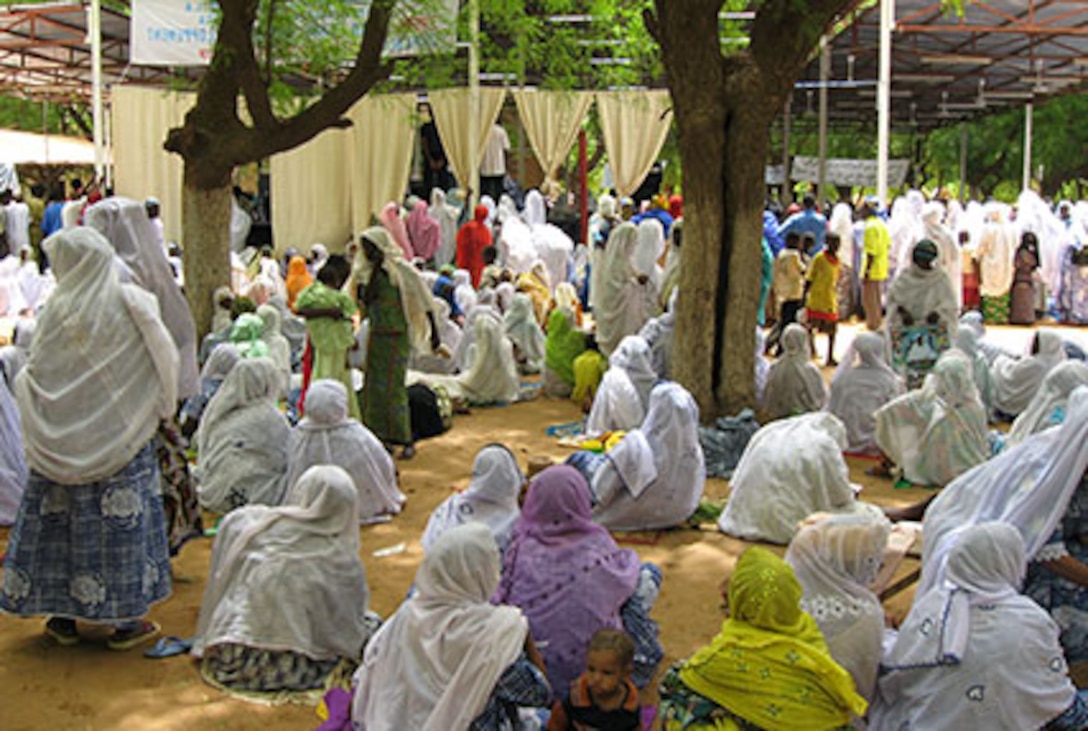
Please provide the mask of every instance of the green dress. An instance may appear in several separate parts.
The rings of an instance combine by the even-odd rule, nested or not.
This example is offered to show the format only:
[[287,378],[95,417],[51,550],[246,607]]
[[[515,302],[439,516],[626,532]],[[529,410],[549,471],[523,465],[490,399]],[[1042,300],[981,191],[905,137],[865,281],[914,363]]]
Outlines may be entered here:
[[413,443],[408,395],[405,382],[410,353],[409,329],[403,308],[399,289],[393,285],[384,269],[377,268],[373,276],[377,278],[369,292],[373,299],[365,304],[365,313],[369,321],[366,377],[360,400],[363,422],[377,437],[387,444],[407,445]]
[[[295,302],[298,310],[313,309],[340,309],[343,319],[323,318],[307,319],[306,328],[313,354],[313,363],[310,382],[325,378],[339,381],[344,384],[350,394],[354,391],[347,359],[348,351],[355,345],[354,328],[350,318],[357,309],[350,296],[339,290],[333,289],[318,281],[302,291]],[[360,414],[356,400],[349,397],[349,416],[359,420]]]

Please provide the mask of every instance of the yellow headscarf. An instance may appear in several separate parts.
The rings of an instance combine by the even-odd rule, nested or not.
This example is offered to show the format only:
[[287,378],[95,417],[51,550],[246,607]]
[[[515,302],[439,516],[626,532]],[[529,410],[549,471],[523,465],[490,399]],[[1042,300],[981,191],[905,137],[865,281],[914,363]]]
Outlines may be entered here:
[[832,659],[824,639],[813,619],[799,608],[802,590],[790,566],[771,552],[754,546],[741,555],[731,581],[728,596],[731,615],[711,644],[692,655],[679,674],[686,686],[745,720],[769,731],[805,728],[814,731],[834,729],[848,724],[852,713],[861,718],[868,705],[857,693],[851,676]]

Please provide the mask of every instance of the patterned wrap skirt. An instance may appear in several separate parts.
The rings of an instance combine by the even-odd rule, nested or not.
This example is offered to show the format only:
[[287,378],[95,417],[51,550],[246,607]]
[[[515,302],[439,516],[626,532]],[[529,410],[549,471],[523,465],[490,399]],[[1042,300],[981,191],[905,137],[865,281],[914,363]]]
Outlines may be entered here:
[[159,465],[155,448],[150,441],[130,462],[114,475],[93,483],[78,485],[61,485],[32,470],[10,537],[0,598],[0,610],[21,616],[48,615],[98,622],[114,622],[138,619],[146,615],[151,605],[168,597],[171,592],[171,571]]

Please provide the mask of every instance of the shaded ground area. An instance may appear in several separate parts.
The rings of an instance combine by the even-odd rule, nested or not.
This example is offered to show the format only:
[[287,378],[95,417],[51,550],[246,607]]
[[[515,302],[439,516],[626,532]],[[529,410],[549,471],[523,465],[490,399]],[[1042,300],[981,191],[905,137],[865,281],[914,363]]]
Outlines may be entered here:
[[[0,614],[0,727],[6,731],[140,729],[171,731],[217,729],[274,731],[312,728],[319,723],[312,708],[291,705],[266,707],[230,698],[202,683],[193,663],[186,656],[153,661],[142,657],[141,649],[118,653],[105,649],[104,634],[71,648],[60,648],[42,634],[42,619],[23,620]],[[409,498],[405,512],[390,524],[362,528],[362,558],[368,571],[372,608],[385,617],[396,608],[407,591],[423,553],[418,540],[432,510],[453,490],[466,487],[476,451],[490,442],[502,442],[514,449],[524,469],[531,457],[547,456],[560,461],[570,452],[544,433],[548,426],[578,419],[577,409],[569,403],[539,400],[506,408],[474,410],[471,415],[458,417],[451,433],[421,444],[415,460],[399,463],[402,488]],[[690,654],[716,634],[722,620],[718,587],[748,543],[725,536],[709,525],[702,530],[687,529],[623,536],[620,542],[663,567],[665,579],[654,616],[660,624],[667,663]],[[210,559],[211,538],[188,543],[175,563],[174,596],[154,609],[151,617],[162,624],[164,634],[188,637],[194,632]],[[851,480],[865,486],[862,498],[882,506],[903,506],[930,495],[930,489],[893,490],[889,480],[869,477],[864,472],[873,462],[851,459]],[[1031,336],[1028,330],[1011,328],[998,331],[1007,348],[1019,350]],[[712,479],[705,490],[709,499],[722,499],[729,493],[726,482]],[[890,613],[901,617],[909,607],[909,590],[887,604]],[[404,544],[404,550],[377,558],[372,554]],[[6,548],[8,529],[0,529],[0,550]],[[908,557],[899,571],[903,573],[917,564]],[[840,346],[844,349],[850,337],[841,337]]]

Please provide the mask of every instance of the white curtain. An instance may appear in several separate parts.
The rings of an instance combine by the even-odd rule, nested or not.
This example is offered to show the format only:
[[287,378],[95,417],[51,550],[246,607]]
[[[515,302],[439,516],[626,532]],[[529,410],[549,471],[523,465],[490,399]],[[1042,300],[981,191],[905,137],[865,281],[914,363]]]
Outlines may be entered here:
[[273,235],[277,253],[294,246],[304,253],[315,243],[322,243],[334,252],[343,252],[352,232],[351,202],[350,139],[349,131],[330,128],[299,147],[273,156],[270,160],[270,183]]
[[470,90],[466,88],[455,88],[430,92],[428,96],[440,138],[454,174],[461,185],[478,190],[478,185],[467,182],[474,153],[477,161],[481,159],[489,131],[497,120],[505,94],[505,89],[491,87],[480,87],[480,105],[478,137],[475,149],[470,149],[469,134],[469,112]]
[[415,117],[416,94],[390,94],[365,97],[350,110],[349,117],[353,123],[350,133],[351,211],[352,233],[357,234],[369,226],[372,215],[377,215],[387,202],[402,200],[408,185],[417,125]]
[[596,96],[606,150],[616,189],[621,196],[629,196],[635,192],[650,170],[666,139],[672,119],[670,95],[664,90],[599,92]]
[[556,171],[566,158],[574,142],[592,103],[593,95],[589,92],[552,92],[532,90],[518,90],[513,92],[519,115],[528,135],[531,146],[545,173],[546,179],[554,179]]
[[159,198],[166,238],[183,244],[181,227],[182,209],[183,160],[179,155],[167,152],[162,148],[169,129],[183,125],[186,112],[195,104],[195,93],[178,93],[127,85],[116,85],[111,90],[111,120],[113,141],[114,184],[117,195],[139,200],[151,196]]

